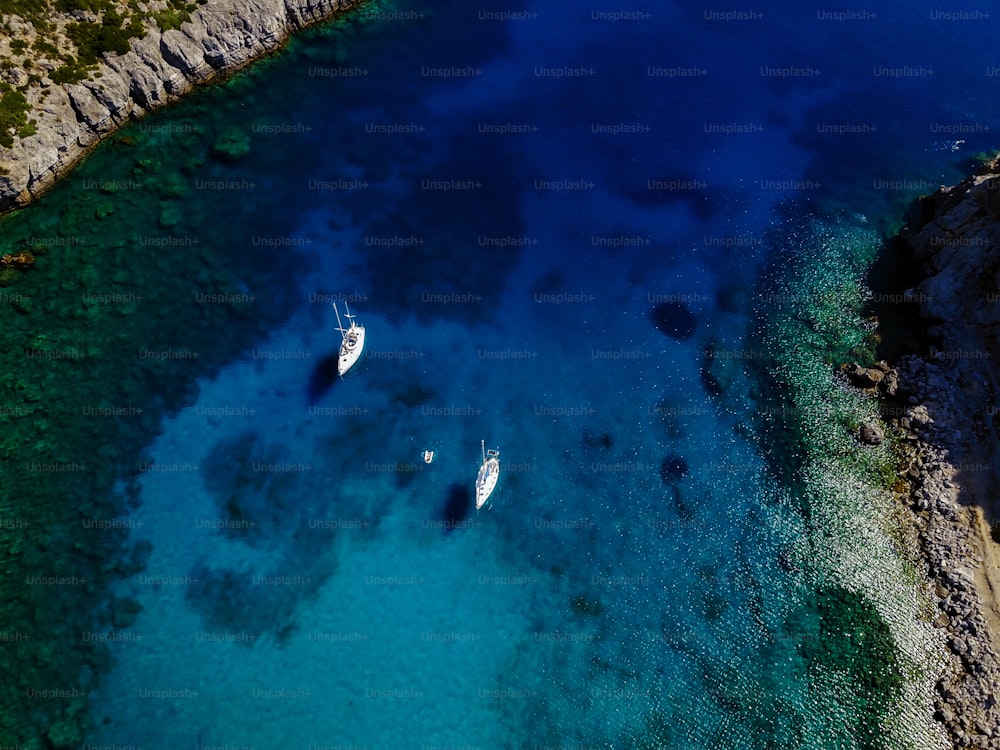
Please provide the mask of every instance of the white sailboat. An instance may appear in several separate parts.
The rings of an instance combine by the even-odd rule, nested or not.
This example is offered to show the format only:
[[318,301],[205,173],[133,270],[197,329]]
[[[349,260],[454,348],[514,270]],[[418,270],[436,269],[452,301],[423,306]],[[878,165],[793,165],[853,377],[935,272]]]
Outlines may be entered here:
[[476,481],[476,507],[477,511],[488,501],[497,484],[500,472],[499,455],[499,450],[485,450],[485,443],[484,439],[481,443],[482,453],[482,463]]
[[333,305],[338,322],[338,329],[342,335],[342,341],[339,353],[338,364],[338,373],[341,377],[355,364],[362,354],[365,341],[365,327],[357,325],[345,301],[345,316],[351,325],[346,330],[342,324],[335,301]]

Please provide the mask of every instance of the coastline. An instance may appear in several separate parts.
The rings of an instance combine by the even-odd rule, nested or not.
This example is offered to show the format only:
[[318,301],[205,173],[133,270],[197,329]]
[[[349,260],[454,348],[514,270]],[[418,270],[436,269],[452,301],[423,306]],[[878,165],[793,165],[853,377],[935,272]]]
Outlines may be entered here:
[[[895,239],[904,268],[899,273],[916,273],[917,283],[900,282],[893,299],[903,300],[913,315],[904,323],[925,344],[896,356],[895,369],[881,368],[898,376],[898,388],[880,386],[884,418],[898,439],[906,485],[902,498],[901,519],[915,537],[935,594],[934,627],[943,630],[948,660],[935,685],[935,719],[944,726],[954,747],[994,747],[1000,738],[1000,614],[1000,549],[992,537],[1000,522],[998,413],[997,367],[994,361],[1000,312],[996,250],[1000,242],[1000,156],[983,165],[973,175],[952,188],[945,187],[919,201],[919,215]],[[854,375],[857,385],[873,385],[864,379],[875,367]]]
[[[938,684],[939,700],[934,704],[956,745],[972,744],[974,735],[987,735],[991,716],[974,717],[969,707],[985,703],[996,690],[996,681],[975,678],[974,684],[966,685],[967,676],[983,670],[988,654],[998,651],[984,652],[975,638],[990,634],[994,611],[989,605],[990,582],[987,576],[990,552],[988,521],[977,505],[967,505],[957,488],[963,483],[969,467],[980,459],[964,459],[960,437],[953,434],[971,423],[960,408],[974,405],[954,402],[961,389],[957,389],[958,376],[951,377],[947,366],[955,364],[956,357],[922,359],[914,357],[899,359],[897,372],[902,378],[902,397],[887,407],[887,414],[896,420],[897,431],[904,433],[913,488],[904,509],[907,516],[912,515],[914,536],[919,538],[928,561],[928,570],[938,584],[940,601],[934,599],[941,645],[953,642],[948,676]],[[935,416],[923,418],[929,404]],[[941,447],[943,441],[956,445],[950,449]],[[958,351],[945,347],[942,351]]]
[[11,148],[0,147],[0,216],[26,205],[41,196],[106,137],[150,111],[172,103],[197,86],[225,77],[278,50],[294,32],[362,4],[363,0],[256,0],[250,4],[231,0],[209,0],[191,13],[191,19],[179,28],[161,32],[155,23],[150,25],[144,38],[130,40],[131,51],[121,55],[106,54],[91,77],[79,83],[56,84],[46,79],[28,91],[27,96],[36,132],[26,137],[15,136]]
[[[899,456],[892,430],[886,426],[877,392],[894,391],[888,365],[872,367],[864,381],[850,360],[874,361],[878,329],[863,310],[871,295],[866,280],[884,249],[884,235],[851,215],[824,215],[808,209],[800,219],[789,222],[770,239],[775,249],[759,284],[767,304],[759,305],[752,348],[762,353],[754,380],[760,384],[756,437],[792,512],[780,524],[793,534],[784,569],[802,586],[802,615],[809,626],[790,617],[793,642],[811,680],[812,699],[844,716],[836,724],[839,745],[934,750],[954,747],[935,716],[935,684],[946,659],[944,637],[932,626],[933,590],[920,559],[915,535],[899,524]],[[833,687],[824,677],[836,674],[843,682]]]

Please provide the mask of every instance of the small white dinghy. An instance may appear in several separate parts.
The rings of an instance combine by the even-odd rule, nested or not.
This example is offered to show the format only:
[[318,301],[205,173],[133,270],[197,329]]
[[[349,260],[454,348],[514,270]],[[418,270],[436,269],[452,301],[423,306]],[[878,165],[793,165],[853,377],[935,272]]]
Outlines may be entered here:
[[338,329],[343,336],[338,359],[338,375],[342,376],[357,362],[363,351],[365,340],[365,327],[357,325],[345,301],[345,316],[349,321],[350,327],[345,329],[342,324],[335,301],[333,305],[338,322]]
[[476,507],[477,511],[487,502],[496,487],[500,473],[499,450],[485,450],[485,442],[484,439],[481,443],[482,453],[482,463],[476,481]]

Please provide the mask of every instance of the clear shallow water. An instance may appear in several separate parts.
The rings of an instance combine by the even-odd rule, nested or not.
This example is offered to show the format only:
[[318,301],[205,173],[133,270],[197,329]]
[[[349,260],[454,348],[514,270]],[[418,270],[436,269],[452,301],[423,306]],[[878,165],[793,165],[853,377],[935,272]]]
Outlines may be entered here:
[[[105,403],[145,409],[123,417],[113,459],[88,454],[101,473],[84,516],[128,520],[130,542],[153,542],[145,568],[115,583],[115,617],[89,626],[112,642],[85,661],[104,673],[91,695],[92,745],[314,747],[942,748],[930,721],[928,691],[935,643],[922,615],[923,595],[887,529],[886,452],[861,452],[846,432],[873,408],[836,385],[829,366],[864,344],[862,279],[880,239],[913,195],[956,180],[975,151],[995,146],[987,38],[994,22],[948,22],[903,5],[854,22],[761,5],[748,20],[725,20],[725,9],[634,6],[649,18],[614,20],[562,2],[515,7],[397,7],[424,17],[370,14],[305,36],[255,71],[131,128],[43,202],[7,223],[13,243],[53,239],[42,261],[55,289],[28,275],[16,285],[36,306],[14,331],[37,352],[88,346],[81,388],[96,380]],[[505,469],[493,508],[446,528],[444,505],[472,488],[482,439],[501,448]],[[340,383],[325,379],[323,362],[336,348],[331,300],[347,300],[368,329],[367,358]],[[671,305],[670,331],[694,324],[689,336],[663,334],[649,316],[655,305]],[[60,363],[52,356],[12,381],[19,393]],[[212,148],[223,137],[250,150],[228,159]],[[75,434],[58,461],[94,450]],[[42,311],[59,316],[51,334],[31,329]]]

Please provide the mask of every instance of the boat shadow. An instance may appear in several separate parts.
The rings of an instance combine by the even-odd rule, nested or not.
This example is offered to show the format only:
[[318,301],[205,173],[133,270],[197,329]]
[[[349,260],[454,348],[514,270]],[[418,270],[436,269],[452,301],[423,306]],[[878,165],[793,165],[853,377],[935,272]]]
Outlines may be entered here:
[[338,360],[339,352],[334,352],[320,358],[316,363],[310,376],[306,392],[308,404],[312,406],[325,397],[339,379],[338,372]]
[[440,513],[445,535],[464,526],[473,508],[473,502],[471,493],[465,484],[455,482],[449,485],[446,492],[445,501]]

